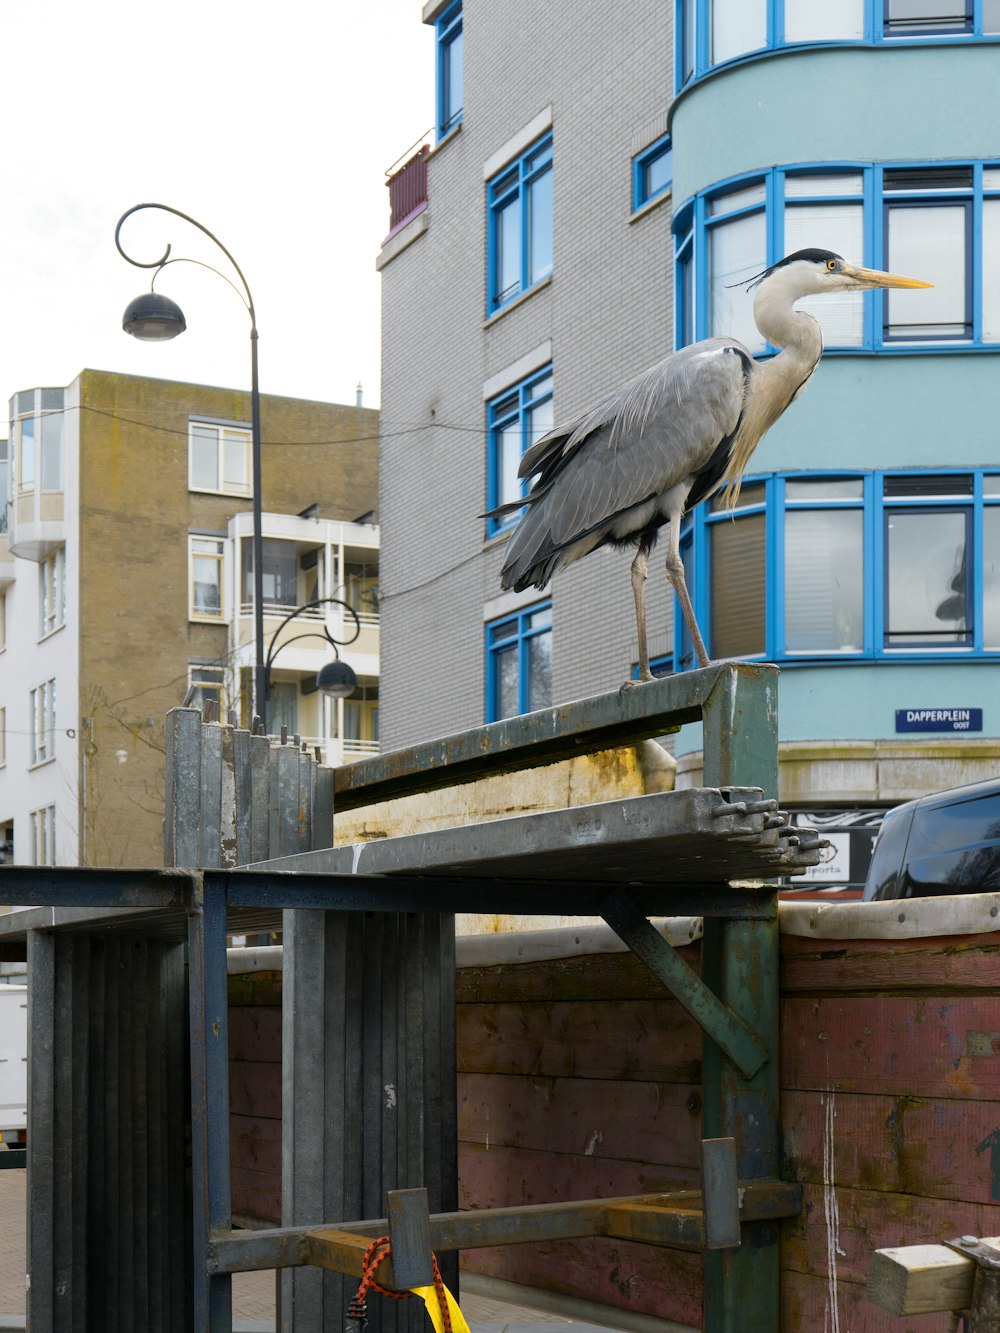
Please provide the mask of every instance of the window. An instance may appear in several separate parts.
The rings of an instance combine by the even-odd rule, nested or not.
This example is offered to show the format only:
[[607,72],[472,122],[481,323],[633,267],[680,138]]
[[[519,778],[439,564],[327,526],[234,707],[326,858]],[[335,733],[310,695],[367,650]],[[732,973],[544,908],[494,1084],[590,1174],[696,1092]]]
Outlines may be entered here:
[[63,447],[64,391],[60,389],[38,389],[19,392],[11,402],[13,413],[12,434],[15,444],[16,483],[19,495],[39,489],[42,493],[61,492],[63,488]]
[[636,211],[652,200],[670,191],[672,184],[672,153],[670,135],[664,135],[648,148],[633,158],[633,188],[632,209]]
[[0,536],[8,531],[8,501],[10,497],[10,466],[9,443],[7,439],[1,439],[0,444]]
[[552,706],[552,603],[546,602],[487,624],[487,722]]
[[37,765],[52,760],[55,756],[54,732],[55,728],[55,679],[43,683],[30,691],[29,701],[30,749],[30,765]]
[[457,0],[438,17],[435,25],[437,49],[437,136],[439,141],[461,123],[463,108],[463,33],[461,0]]
[[60,548],[39,563],[39,638],[44,637],[65,624],[65,548]]
[[[298,583],[298,572],[296,548],[293,542],[278,539],[262,538],[262,585],[264,606],[269,607],[294,609],[300,603],[297,595]],[[254,597],[254,556],[252,539],[244,538],[242,543],[243,593],[244,608],[252,608]]]
[[29,816],[29,828],[31,864],[38,866],[52,866],[56,865],[55,852],[55,806],[53,805],[31,812]]
[[193,662],[189,665],[188,679],[191,690],[189,707],[205,710],[206,704],[214,705],[216,717],[221,720],[224,716],[226,670],[218,665]]
[[[519,480],[517,473],[524,452],[553,427],[553,378],[550,366],[527,378],[487,404],[488,457],[487,508],[491,509],[527,494],[529,480]],[[491,536],[518,521],[515,515],[504,518],[487,520],[487,535]]]
[[6,766],[6,708],[0,705],[0,767]]
[[813,245],[829,249],[857,263],[917,277],[934,284],[932,288],[833,294],[806,298],[799,305],[821,323],[826,349],[913,351],[921,347],[958,342],[976,347],[1000,345],[1000,165],[978,163],[952,166],[903,167],[847,165],[822,171],[785,166],[711,189],[680,209],[675,218],[676,337],[680,346],[718,333],[741,338],[757,355],[768,351],[753,322],[753,294],[746,281],[786,255]]
[[272,680],[268,691],[267,714],[269,735],[278,735],[284,725],[289,736],[293,736],[298,733],[298,686],[293,682],[281,682]]
[[189,606],[189,618],[194,619],[222,620],[224,616],[224,597],[223,592],[225,539],[203,536],[189,536],[190,593]]
[[552,137],[549,133],[488,183],[488,313],[492,314],[549,275],[552,270]]
[[677,90],[719,64],[798,44],[848,42],[856,44],[897,43],[901,40],[975,38],[1000,33],[1000,0],[837,0],[836,5],[823,0],[679,0],[675,60]]
[[196,421],[191,421],[189,428],[189,488],[241,496],[252,496],[252,439],[250,429]]
[[[715,496],[687,517],[682,534],[682,553],[694,604],[711,656],[760,657],[788,662],[805,658],[883,658],[961,654],[1000,655],[1000,472],[890,473],[841,476],[782,474],[746,482],[734,514]],[[679,612],[675,617],[675,649],[682,669],[693,665],[693,655]],[[973,553],[982,550],[982,576],[977,578]]]

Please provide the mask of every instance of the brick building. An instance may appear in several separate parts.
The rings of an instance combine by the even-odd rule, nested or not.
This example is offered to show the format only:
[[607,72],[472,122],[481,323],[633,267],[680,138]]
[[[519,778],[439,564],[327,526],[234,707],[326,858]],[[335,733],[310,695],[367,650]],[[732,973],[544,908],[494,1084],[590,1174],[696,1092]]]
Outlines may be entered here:
[[[252,484],[249,398],[245,392],[86,370],[66,388],[31,388],[13,397],[0,552],[0,830],[9,858],[24,864],[156,865],[162,856],[164,714],[190,694],[248,719],[253,659]],[[274,647],[269,731],[283,724],[324,749],[329,762],[377,747],[378,624],[377,411],[264,395],[262,427],[265,647]],[[332,654],[323,638],[291,639],[326,622],[334,638],[349,639],[356,629],[347,612],[322,607],[277,633],[282,618],[305,603],[332,594],[346,600],[361,615],[361,635],[343,654],[359,675],[357,695],[336,704],[315,691],[315,673]]]

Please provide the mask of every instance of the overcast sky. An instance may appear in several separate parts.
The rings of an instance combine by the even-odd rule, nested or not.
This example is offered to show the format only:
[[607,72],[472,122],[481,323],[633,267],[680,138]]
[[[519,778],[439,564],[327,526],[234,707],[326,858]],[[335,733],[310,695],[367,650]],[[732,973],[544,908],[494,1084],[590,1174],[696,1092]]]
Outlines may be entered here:
[[[84,367],[241,388],[249,385],[249,319],[235,294],[218,277],[190,264],[170,265],[156,284],[184,308],[188,330],[172,343],[142,344],[121,332],[121,317],[128,300],[148,288],[150,273],[127,265],[113,245],[116,220],[136,202],[164,202],[191,215],[216,234],[243,268],[258,314],[261,391],[351,403],[360,379],[368,406],[378,406],[379,383],[379,279],[373,264],[389,225],[385,169],[428,129],[434,118],[433,31],[420,22],[421,0],[283,0],[278,4],[227,0],[10,0],[3,8],[6,188],[0,222],[0,399],[31,386],[68,384]],[[137,259],[156,260],[165,249],[226,268],[225,256],[194,228],[169,214],[147,211],[126,222],[122,242]]]

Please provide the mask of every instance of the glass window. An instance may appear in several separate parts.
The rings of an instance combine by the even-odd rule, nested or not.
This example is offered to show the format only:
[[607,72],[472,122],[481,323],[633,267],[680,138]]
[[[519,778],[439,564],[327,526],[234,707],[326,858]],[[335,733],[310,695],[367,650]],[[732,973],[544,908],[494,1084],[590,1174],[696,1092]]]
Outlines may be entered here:
[[889,36],[916,35],[971,31],[972,25],[972,0],[885,0],[885,34]]
[[805,478],[787,478],[785,484],[786,502],[804,501],[819,502],[823,501],[862,500],[864,493],[864,481],[860,478],[823,478],[819,479]]
[[891,509],[887,510],[885,519],[886,575],[886,607],[885,646],[946,646],[970,643],[968,608],[970,588],[967,555],[969,513],[963,509]]
[[[294,608],[299,605],[298,592],[298,566],[295,543],[280,539],[262,538],[262,589],[265,606]],[[243,555],[243,601],[245,605],[252,605],[254,596],[254,572],[253,543],[251,538],[244,538],[242,547]]]
[[196,490],[208,490],[228,494],[248,496],[252,494],[252,438],[250,430],[207,423],[192,422],[189,431],[189,488]]
[[27,416],[18,422],[18,438],[19,444],[17,466],[17,486],[19,493],[26,493],[34,490],[35,480],[36,418]]
[[711,603],[710,634],[710,652],[715,659],[761,654],[765,651],[766,515],[759,512],[734,520],[723,518],[710,525]]
[[42,492],[61,492],[63,488],[62,472],[63,466],[63,415],[61,411],[42,414],[40,421],[40,488]]
[[982,29],[985,34],[995,34],[1000,33],[1000,0],[982,0]]
[[549,707],[552,703],[552,624],[551,603],[546,603],[487,624],[487,722]]
[[288,736],[293,736],[298,733],[297,707],[298,703],[298,688],[295,682],[272,681],[268,693],[267,713],[269,734],[276,735],[280,734],[282,726],[286,727]]
[[696,59],[696,45],[697,23],[696,13],[698,0],[682,0],[681,21],[682,25],[681,48],[681,86],[687,83],[694,74]]
[[959,202],[921,205],[893,202],[887,204],[886,234],[887,264],[891,271],[919,277],[934,284],[932,289],[912,290],[899,289],[887,291],[885,337],[893,339],[919,339],[968,338],[972,334],[967,285],[969,232],[971,224],[971,203]]
[[461,122],[463,109],[463,42],[462,5],[460,1],[448,7],[438,19],[435,26],[436,32],[438,62],[437,67],[438,134],[439,141]]
[[785,179],[785,195],[787,199],[821,196],[862,196],[864,187],[864,178],[861,172],[838,172],[834,173],[811,174],[789,173]]
[[638,209],[651,200],[668,191],[672,184],[672,154],[670,136],[663,136],[657,142],[633,159],[633,210]]
[[1000,198],[984,199],[982,211],[983,281],[982,308],[983,327],[982,336],[984,342],[1000,342]]
[[838,4],[830,4],[828,0],[785,0],[784,17],[785,41],[789,43],[840,40],[862,40],[864,36],[865,21],[865,9],[864,0],[838,0]]
[[56,865],[55,854],[55,805],[29,813],[29,828],[31,864],[38,866],[52,866]]
[[740,339],[751,351],[762,351],[765,343],[753,320],[753,294],[743,285],[762,270],[766,263],[766,225],[764,213],[760,212],[738,217],[712,227],[709,236],[709,335],[727,335]]
[[221,539],[191,536],[189,540],[190,548],[190,613],[191,618],[221,620],[223,616],[223,583],[225,542]]
[[[488,455],[487,508],[492,509],[517,499],[527,493],[531,479],[520,480],[517,475],[523,453],[553,427],[553,375],[550,367],[529,377],[487,405]],[[517,521],[517,514],[487,521],[487,535],[492,535]]]
[[226,669],[219,666],[192,662],[189,666],[189,683],[190,689],[189,706],[204,711],[207,705],[214,710],[215,718],[221,721],[224,717]]
[[[790,253],[812,246],[827,249],[846,257],[864,255],[864,206],[859,204],[805,203],[787,207],[785,211],[785,252]],[[864,293],[852,293],[832,293],[808,297],[798,302],[797,307],[812,315],[821,325],[825,345],[846,346],[862,344],[864,336]]]
[[61,548],[40,562],[39,567],[39,637],[43,637],[65,624],[65,549]]
[[548,135],[524,154],[516,164],[489,183],[487,190],[490,247],[488,309],[493,312],[547,276],[552,271],[552,136]]
[[864,647],[864,566],[863,513],[861,509],[788,510],[785,516],[785,631],[787,652],[860,653]]
[[720,63],[760,48],[767,44],[767,0],[712,0],[711,13],[711,58],[713,63]]
[[991,650],[1000,650],[1000,506],[988,505],[983,512],[983,608],[984,648]]
[[55,727],[56,685],[54,678],[31,690],[29,696],[30,745],[30,765],[36,765],[49,761],[55,757],[54,731]]

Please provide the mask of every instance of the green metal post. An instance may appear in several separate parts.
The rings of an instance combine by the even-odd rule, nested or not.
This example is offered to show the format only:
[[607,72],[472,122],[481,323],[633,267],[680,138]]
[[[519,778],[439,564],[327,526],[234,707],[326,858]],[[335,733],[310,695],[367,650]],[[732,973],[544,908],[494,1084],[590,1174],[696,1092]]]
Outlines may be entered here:
[[[739,1178],[776,1177],[779,1152],[778,981],[779,948],[776,892],[773,919],[763,921],[705,920],[702,954],[704,980],[757,1034],[769,1051],[769,1059],[753,1078],[746,1079],[709,1037],[703,1040],[704,1137],[735,1137]],[[736,664],[721,673],[703,712],[705,786],[760,786],[766,798],[778,796],[777,712],[777,668],[761,664]],[[740,1249],[705,1252],[704,1333],[776,1333],[780,1326],[779,1229],[776,1223],[744,1224]]]

